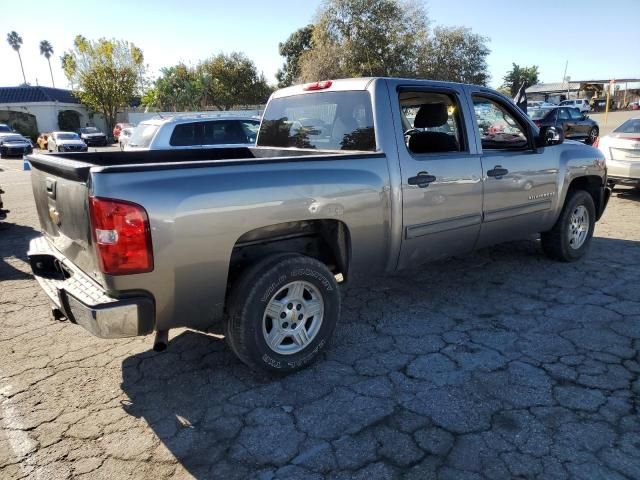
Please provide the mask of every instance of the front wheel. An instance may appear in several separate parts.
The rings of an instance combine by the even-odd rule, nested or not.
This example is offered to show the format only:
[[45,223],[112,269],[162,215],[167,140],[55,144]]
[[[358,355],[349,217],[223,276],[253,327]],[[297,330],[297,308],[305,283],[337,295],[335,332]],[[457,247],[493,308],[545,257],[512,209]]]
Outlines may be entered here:
[[546,255],[553,259],[568,262],[578,260],[587,252],[592,238],[596,218],[594,201],[590,194],[583,190],[571,190],[567,195],[564,206],[556,223],[550,231],[541,233],[541,241],[543,250]]
[[588,138],[587,136],[586,143],[589,145],[593,145],[598,137],[599,135],[599,131],[598,127],[593,126],[589,131]]
[[227,340],[234,353],[246,364],[253,369],[285,373],[296,371],[311,363],[328,344],[340,314],[340,295],[337,283],[333,275],[324,264],[315,259],[297,254],[282,254],[268,257],[246,270],[235,284],[230,295],[226,329]]

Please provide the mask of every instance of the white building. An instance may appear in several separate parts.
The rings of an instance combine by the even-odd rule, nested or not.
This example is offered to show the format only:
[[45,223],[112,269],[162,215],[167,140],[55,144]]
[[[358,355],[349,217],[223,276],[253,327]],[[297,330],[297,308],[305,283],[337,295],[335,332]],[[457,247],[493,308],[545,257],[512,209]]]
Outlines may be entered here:
[[69,90],[39,86],[21,86],[17,87],[0,87],[0,123],[8,124],[21,133],[33,137],[42,132],[48,132],[56,130],[72,130],[89,125],[94,125],[104,131],[106,125],[101,115],[89,112]]

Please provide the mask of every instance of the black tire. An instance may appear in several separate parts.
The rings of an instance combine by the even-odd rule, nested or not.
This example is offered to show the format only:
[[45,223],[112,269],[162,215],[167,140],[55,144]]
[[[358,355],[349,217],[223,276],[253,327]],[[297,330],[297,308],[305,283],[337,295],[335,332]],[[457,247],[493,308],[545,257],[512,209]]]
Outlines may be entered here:
[[599,135],[599,129],[597,126],[593,126],[589,131],[588,137],[586,138],[585,143],[589,145],[592,145],[598,137]]
[[[583,190],[570,190],[567,195],[564,206],[556,223],[550,231],[541,233],[541,242],[544,253],[549,257],[556,260],[568,262],[574,261],[580,259],[588,250],[593,234],[596,218],[595,206],[593,199],[589,193]],[[570,233],[571,215],[581,206],[585,206],[588,216],[588,225],[587,234],[585,239],[579,248],[574,248],[570,243]]]
[[[340,294],[334,276],[324,264],[315,259],[297,254],[280,254],[267,257],[243,272],[233,286],[229,297],[227,319],[225,326],[226,339],[232,350],[246,365],[255,370],[288,373],[301,369],[311,363],[327,345],[331,337],[340,314]],[[296,353],[283,354],[276,351],[268,345],[263,332],[263,320],[267,304],[288,284],[297,281],[304,281],[313,286],[322,297],[324,308],[324,313],[317,331],[306,346]]]

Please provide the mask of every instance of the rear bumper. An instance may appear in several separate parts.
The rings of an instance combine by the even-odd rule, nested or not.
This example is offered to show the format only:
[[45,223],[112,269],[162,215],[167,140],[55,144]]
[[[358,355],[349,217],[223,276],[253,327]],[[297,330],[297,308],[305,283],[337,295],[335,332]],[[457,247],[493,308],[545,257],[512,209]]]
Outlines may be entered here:
[[108,295],[100,285],[70,262],[48,243],[45,237],[37,237],[30,242],[28,255],[34,276],[59,312],[72,322],[80,325],[94,335],[101,338],[122,338],[149,334],[155,329],[155,302],[151,295],[138,294],[121,298],[114,298]]

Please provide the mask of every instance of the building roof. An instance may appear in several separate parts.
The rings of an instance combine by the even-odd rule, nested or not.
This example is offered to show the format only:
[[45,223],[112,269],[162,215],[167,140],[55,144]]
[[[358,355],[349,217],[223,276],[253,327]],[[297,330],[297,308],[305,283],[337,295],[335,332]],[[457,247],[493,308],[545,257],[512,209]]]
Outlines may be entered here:
[[580,89],[580,82],[570,82],[567,86],[567,82],[561,82],[557,83],[536,84],[531,86],[526,89],[526,93],[561,92],[565,92],[569,90],[575,91]]
[[39,86],[21,86],[17,87],[0,87],[0,104],[16,104],[42,102],[54,102],[80,104],[79,100],[74,96],[70,90],[47,87]]

